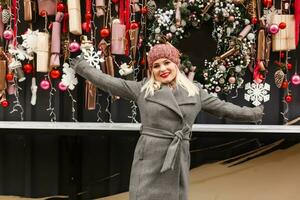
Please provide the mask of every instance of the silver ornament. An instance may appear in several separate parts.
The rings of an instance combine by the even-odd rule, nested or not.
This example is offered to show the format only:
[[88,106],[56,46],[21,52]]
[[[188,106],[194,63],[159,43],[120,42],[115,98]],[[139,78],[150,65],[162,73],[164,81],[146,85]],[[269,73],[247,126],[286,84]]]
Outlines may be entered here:
[[2,21],[4,24],[8,23],[12,14],[11,13],[8,9],[3,9],[2,14]]
[[154,16],[155,12],[157,8],[157,6],[154,0],[150,0],[149,2],[148,0],[147,7],[147,18],[150,20],[152,20]]

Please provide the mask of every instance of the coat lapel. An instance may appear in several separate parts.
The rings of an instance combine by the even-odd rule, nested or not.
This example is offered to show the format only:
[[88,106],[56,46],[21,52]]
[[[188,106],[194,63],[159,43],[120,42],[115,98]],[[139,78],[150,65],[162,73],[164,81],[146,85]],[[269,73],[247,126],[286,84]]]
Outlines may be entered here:
[[153,96],[150,96],[146,97],[147,100],[160,104],[170,109],[176,113],[182,120],[183,118],[183,116],[178,104],[175,98],[171,89],[167,86],[163,85],[160,90],[156,91],[155,92]]
[[188,92],[183,88],[182,87],[178,87],[174,92],[174,95],[178,105],[180,106],[183,105],[191,104],[195,104],[197,103],[197,99],[196,96],[188,96]]

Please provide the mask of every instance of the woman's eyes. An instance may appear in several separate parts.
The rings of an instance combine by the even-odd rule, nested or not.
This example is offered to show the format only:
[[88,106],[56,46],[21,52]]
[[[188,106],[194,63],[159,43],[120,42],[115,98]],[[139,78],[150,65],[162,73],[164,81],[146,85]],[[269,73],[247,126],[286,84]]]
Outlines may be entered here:
[[154,65],[153,68],[158,68],[160,66],[158,65]]
[[166,61],[165,60],[164,65],[167,65],[171,62],[167,61]]

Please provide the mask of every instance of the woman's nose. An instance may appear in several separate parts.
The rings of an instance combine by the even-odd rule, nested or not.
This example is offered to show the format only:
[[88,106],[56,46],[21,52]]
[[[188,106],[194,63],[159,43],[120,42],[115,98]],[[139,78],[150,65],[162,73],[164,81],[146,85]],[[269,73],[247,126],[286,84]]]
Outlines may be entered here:
[[162,72],[166,70],[166,69],[165,65],[161,65],[160,68],[161,73]]

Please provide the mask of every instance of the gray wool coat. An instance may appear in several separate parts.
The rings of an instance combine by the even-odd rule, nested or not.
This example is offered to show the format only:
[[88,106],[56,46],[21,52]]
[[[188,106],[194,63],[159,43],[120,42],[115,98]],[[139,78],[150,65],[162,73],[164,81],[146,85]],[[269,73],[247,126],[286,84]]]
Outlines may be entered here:
[[196,117],[201,110],[205,111],[220,117],[225,117],[239,121],[255,122],[261,120],[263,114],[262,107],[251,108],[247,107],[240,107],[230,103],[221,100],[209,94],[199,86],[200,95],[192,96],[188,96],[187,91],[180,87],[172,90],[167,86],[163,86],[155,92],[153,96],[144,97],[144,92],[141,92],[141,88],[146,80],[140,82],[125,80],[107,75],[92,67],[83,59],[79,57],[71,66],[81,76],[89,80],[99,88],[113,95],[116,95],[136,102],[139,108],[141,119],[141,135],[136,146],[131,172],[129,194],[129,200],[188,200],[188,188],[189,182],[188,178],[190,165],[189,140],[191,136],[191,129]]

